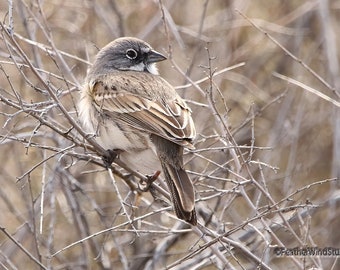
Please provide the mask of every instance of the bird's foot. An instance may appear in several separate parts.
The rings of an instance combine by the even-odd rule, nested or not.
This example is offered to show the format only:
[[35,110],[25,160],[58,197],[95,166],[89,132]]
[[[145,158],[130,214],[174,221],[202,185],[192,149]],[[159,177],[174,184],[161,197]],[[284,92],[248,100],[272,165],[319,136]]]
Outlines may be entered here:
[[106,150],[106,151],[102,157],[102,159],[106,168],[109,168],[114,160],[116,159],[120,152],[120,150],[118,149],[110,149]]
[[148,191],[152,183],[157,179],[161,172],[160,171],[156,171],[153,175],[146,175],[146,179],[141,179],[139,182],[138,188],[143,192],[144,192]]

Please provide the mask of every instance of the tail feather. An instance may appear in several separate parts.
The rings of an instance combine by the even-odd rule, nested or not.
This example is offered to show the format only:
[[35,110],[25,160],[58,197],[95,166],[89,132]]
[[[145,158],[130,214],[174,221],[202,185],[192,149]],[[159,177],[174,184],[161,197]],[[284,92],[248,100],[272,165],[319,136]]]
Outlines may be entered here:
[[194,204],[194,189],[190,179],[183,168],[177,169],[170,165],[162,162],[163,172],[164,172],[166,181],[170,191],[176,214],[179,218],[185,220],[193,225],[197,225],[197,221],[196,214]]
[[189,177],[183,167],[183,146],[161,137],[154,134],[151,137],[152,141],[156,147],[157,153],[160,161],[162,165],[162,167],[167,184],[170,191],[176,214],[179,218],[185,220],[193,225],[197,225],[197,221],[195,209],[195,199],[194,188],[192,183]]

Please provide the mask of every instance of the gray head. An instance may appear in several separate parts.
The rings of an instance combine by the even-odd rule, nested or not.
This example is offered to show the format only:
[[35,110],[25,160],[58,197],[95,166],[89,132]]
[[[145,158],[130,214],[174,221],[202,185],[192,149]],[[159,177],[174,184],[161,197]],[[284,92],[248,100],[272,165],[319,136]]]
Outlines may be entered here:
[[127,71],[128,70],[149,72],[158,76],[158,72],[155,63],[166,59],[166,57],[154,50],[153,50],[151,46],[145,42],[139,39],[130,37],[122,37],[124,38],[119,38],[113,41],[100,50],[98,54],[90,72],[93,75],[104,74],[113,70]]

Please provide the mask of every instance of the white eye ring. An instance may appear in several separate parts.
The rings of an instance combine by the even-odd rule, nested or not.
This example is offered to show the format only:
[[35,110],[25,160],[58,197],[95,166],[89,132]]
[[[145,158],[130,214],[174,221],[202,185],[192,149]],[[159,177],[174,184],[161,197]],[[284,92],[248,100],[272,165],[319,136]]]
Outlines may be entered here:
[[138,54],[137,53],[134,49],[128,49],[126,52],[126,57],[130,59],[136,59]]

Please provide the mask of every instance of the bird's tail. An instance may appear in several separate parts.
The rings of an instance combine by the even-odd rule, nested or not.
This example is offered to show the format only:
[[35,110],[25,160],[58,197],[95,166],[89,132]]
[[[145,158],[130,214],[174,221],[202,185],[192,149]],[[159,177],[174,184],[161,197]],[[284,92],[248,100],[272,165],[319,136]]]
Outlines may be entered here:
[[156,147],[159,159],[161,163],[165,178],[169,189],[176,214],[179,218],[185,220],[193,225],[197,225],[197,221],[195,209],[195,197],[194,188],[192,183],[189,177],[183,167],[183,146],[180,145],[156,135],[151,136],[152,141]]
[[195,200],[194,189],[193,185],[186,172],[183,168],[176,168],[170,164],[165,162],[161,161],[163,170],[167,184],[169,188],[174,206],[175,211],[177,216],[181,219],[185,220],[193,225],[197,225],[197,221],[195,209]]

